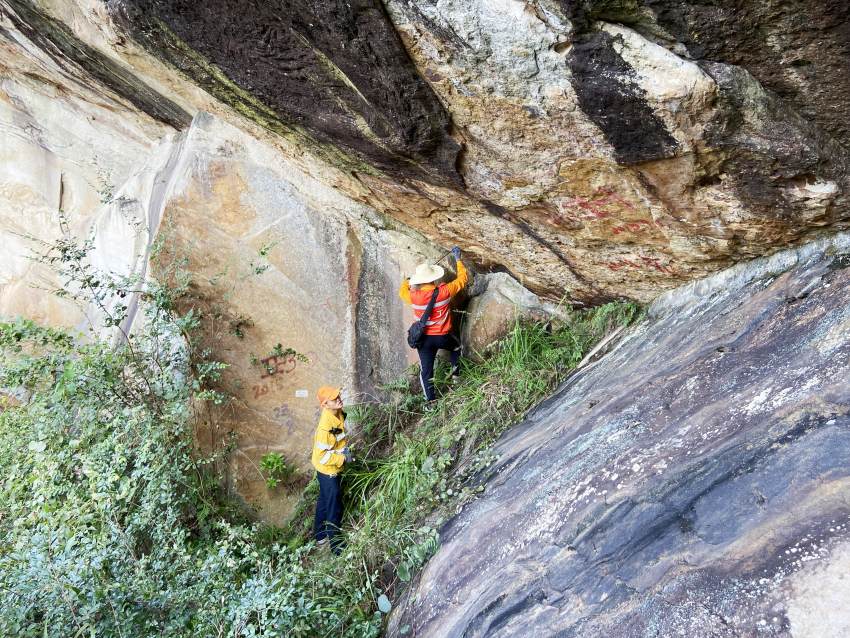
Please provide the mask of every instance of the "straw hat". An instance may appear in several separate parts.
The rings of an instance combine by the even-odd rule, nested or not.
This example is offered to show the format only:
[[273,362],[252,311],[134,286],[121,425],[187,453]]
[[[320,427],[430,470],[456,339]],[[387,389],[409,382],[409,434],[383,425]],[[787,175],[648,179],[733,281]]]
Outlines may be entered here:
[[410,278],[410,284],[415,285],[430,283],[440,279],[444,274],[444,269],[440,266],[425,263],[417,266],[414,273]]

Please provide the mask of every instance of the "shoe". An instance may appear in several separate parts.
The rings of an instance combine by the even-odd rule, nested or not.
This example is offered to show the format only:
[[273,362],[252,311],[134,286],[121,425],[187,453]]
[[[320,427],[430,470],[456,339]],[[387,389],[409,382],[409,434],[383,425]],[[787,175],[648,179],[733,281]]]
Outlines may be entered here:
[[325,537],[317,541],[317,543],[316,543],[318,547],[322,547],[328,543],[328,541],[327,537]]

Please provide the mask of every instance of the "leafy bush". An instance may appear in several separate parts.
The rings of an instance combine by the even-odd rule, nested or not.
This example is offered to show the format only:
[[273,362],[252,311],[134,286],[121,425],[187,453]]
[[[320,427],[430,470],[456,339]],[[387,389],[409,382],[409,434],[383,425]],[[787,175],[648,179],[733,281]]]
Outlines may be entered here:
[[[190,347],[200,318],[192,309],[176,316],[175,290],[96,272],[87,261],[90,245],[64,240],[45,255],[67,279],[69,295],[97,301],[105,324],[118,331],[117,344],[83,339],[24,320],[0,324],[0,386],[18,399],[2,401],[0,424],[0,636],[117,636],[376,636],[380,624],[364,591],[350,590],[347,584],[312,574],[304,566],[308,548],[292,549],[278,542],[258,542],[263,532],[229,499],[218,472],[220,453],[204,459],[195,447],[192,436],[193,409],[205,402],[223,402],[228,398],[215,386],[225,365]],[[145,300],[142,327],[130,335],[122,331],[128,306],[111,300],[133,289]]]
[[282,483],[286,483],[295,473],[295,467],[286,463],[285,459],[279,452],[270,452],[261,457],[260,465],[261,471],[266,475],[266,484],[268,488],[273,489]]

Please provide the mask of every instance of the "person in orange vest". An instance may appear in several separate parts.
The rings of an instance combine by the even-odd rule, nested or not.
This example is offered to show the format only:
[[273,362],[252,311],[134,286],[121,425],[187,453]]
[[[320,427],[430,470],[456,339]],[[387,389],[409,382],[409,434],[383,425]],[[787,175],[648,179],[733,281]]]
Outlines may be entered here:
[[438,350],[449,350],[453,377],[459,373],[460,341],[451,333],[452,323],[450,303],[452,298],[465,287],[468,281],[468,273],[462,261],[460,248],[454,246],[451,252],[455,258],[457,266],[457,277],[449,283],[438,283],[444,274],[444,269],[438,265],[420,264],[411,277],[402,281],[399,294],[402,300],[411,305],[417,319],[421,318],[436,288],[438,291],[432,311],[426,323],[425,336],[421,346],[417,349],[420,361],[420,381],[427,401],[432,401],[435,397],[433,385],[434,363]]
[[342,506],[340,473],[345,463],[353,461],[348,449],[344,424],[345,418],[340,388],[324,386],[317,391],[317,397],[322,410],[315,435],[311,461],[316,470],[319,490],[314,522],[314,537],[320,547],[329,542],[333,552],[339,555],[342,542],[339,532],[342,516]]

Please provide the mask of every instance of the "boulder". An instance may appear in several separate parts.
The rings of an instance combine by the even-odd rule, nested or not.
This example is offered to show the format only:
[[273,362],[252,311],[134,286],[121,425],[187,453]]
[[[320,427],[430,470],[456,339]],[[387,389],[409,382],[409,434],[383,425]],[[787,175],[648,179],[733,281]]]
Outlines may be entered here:
[[487,489],[440,530],[441,547],[396,606],[388,636],[504,637],[768,636],[845,636],[850,622],[846,607],[836,602],[847,597],[847,584],[838,577],[850,567],[850,505],[846,499],[850,475],[850,235],[845,234],[737,267],[664,295],[650,307],[648,319],[629,331],[611,352],[578,371],[552,396],[494,445],[498,460],[480,479]]
[[470,299],[460,318],[461,328],[460,334],[466,357],[479,358],[489,346],[505,336],[518,321],[530,320],[543,321],[562,314],[556,305],[542,300],[536,295],[524,287],[515,279],[506,273],[476,274],[469,290]]

